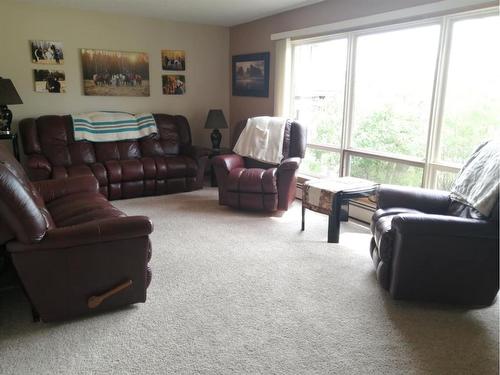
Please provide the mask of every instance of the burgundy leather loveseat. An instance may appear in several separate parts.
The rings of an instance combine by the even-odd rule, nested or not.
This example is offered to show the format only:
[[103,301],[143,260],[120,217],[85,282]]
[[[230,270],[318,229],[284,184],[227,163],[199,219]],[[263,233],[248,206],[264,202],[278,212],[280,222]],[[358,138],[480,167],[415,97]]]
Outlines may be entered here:
[[151,257],[151,245],[149,236],[153,228],[149,218],[142,216],[127,216],[113,206],[99,193],[97,180],[91,176],[83,176],[64,179],[31,182],[19,162],[4,148],[0,146],[0,246],[6,247],[35,312],[46,322],[66,319],[93,312],[145,301],[147,288],[151,279],[148,263]]
[[138,140],[96,143],[74,140],[71,116],[43,116],[36,119],[26,119],[21,121],[19,125],[24,151],[27,156],[25,166],[31,180],[57,179],[78,176],[95,176],[99,183],[99,191],[110,200],[152,195],[157,195],[201,189],[203,184],[203,176],[208,153],[201,148],[192,146],[190,127],[185,117],[160,114],[154,114],[158,129],[157,135]]

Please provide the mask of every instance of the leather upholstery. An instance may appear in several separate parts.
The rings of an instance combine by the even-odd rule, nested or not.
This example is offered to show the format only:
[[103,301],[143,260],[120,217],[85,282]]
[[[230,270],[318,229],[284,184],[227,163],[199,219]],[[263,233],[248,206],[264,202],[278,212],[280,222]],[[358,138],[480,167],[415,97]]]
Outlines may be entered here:
[[95,143],[83,141],[74,142],[71,116],[43,116],[36,119],[26,119],[20,122],[19,127],[24,150],[27,156],[26,167],[28,174],[33,181],[48,179],[58,179],[77,176],[94,176],[99,183],[99,191],[109,199],[131,198],[140,196],[165,194],[202,188],[204,171],[209,153],[204,149],[192,146],[189,124],[183,116],[174,116],[162,114],[154,114],[159,133],[154,136],[139,140]]
[[498,217],[495,213],[489,218],[460,217],[468,210],[456,208],[459,203],[451,200],[448,192],[382,185],[378,193],[378,202],[379,208],[372,217],[371,228],[373,236],[370,247],[370,251],[380,284],[396,299],[413,299],[464,304],[488,305],[492,303],[499,289],[499,228]]
[[[99,183],[91,174],[60,179],[31,182],[21,166],[5,148],[0,147],[0,216],[2,220],[2,229],[0,233],[1,245],[6,247],[33,307],[44,321],[63,320],[94,311],[100,311],[119,306],[145,301],[147,287],[151,278],[151,272],[147,265],[151,256],[151,246],[148,235],[152,232],[152,224],[149,218],[141,216],[128,217],[109,203],[99,191]],[[125,291],[109,298],[93,311],[88,308],[87,301],[90,296],[101,294],[127,280],[132,280],[133,284]]]
[[[305,153],[306,141],[306,129],[299,123],[288,120],[285,129],[283,145],[284,160],[278,165],[270,164],[233,154],[227,155],[219,155],[213,158],[212,161],[218,183],[220,204],[242,209],[271,211],[280,210],[286,210],[295,198],[296,184],[296,172]],[[247,120],[237,123],[233,131],[231,143],[233,148],[246,124]]]

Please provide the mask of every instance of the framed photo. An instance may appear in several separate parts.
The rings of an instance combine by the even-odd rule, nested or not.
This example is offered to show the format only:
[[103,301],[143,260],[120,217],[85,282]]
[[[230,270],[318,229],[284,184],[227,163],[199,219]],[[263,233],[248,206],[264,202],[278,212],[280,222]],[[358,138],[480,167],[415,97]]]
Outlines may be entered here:
[[125,52],[104,50],[88,49],[81,49],[81,56],[83,75],[83,80],[84,94],[92,96],[150,96],[149,71],[149,59],[148,54],[141,52]]
[[232,56],[232,96],[238,96],[269,97],[269,66],[270,56],[269,52]]
[[65,93],[66,91],[65,72],[57,70],[35,69],[34,72],[35,92],[46,93]]
[[184,95],[186,91],[185,82],[186,84],[185,75],[162,75],[162,89],[164,95]]
[[162,64],[162,70],[179,71],[184,71],[186,68],[186,60],[185,51],[179,50],[161,50]]
[[30,40],[32,59],[32,63],[43,64],[64,64],[63,44],[60,42],[54,41]]

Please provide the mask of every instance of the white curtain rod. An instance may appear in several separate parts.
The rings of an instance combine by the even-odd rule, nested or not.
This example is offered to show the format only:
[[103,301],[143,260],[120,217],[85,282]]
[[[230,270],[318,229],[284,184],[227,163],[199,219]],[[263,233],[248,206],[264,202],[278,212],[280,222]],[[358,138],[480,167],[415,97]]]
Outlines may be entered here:
[[433,3],[382,13],[321,25],[283,32],[271,34],[271,40],[277,40],[289,38],[296,38],[349,30],[364,27],[387,23],[393,21],[404,20],[433,15],[437,15],[448,12],[453,11],[469,10],[477,8],[498,6],[498,1],[484,0],[444,0]]

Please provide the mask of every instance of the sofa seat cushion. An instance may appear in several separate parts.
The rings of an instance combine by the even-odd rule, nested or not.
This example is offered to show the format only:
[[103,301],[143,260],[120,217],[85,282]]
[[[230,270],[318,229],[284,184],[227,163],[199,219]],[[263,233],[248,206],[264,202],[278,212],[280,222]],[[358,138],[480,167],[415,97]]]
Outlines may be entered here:
[[61,166],[53,167],[52,178],[55,179],[59,179],[71,177],[88,176],[94,176],[98,181],[100,186],[107,186],[108,182],[106,169],[104,167],[101,163],[94,163],[86,166],[85,164],[66,166],[68,167]]
[[227,181],[226,185],[229,192],[255,193],[264,194],[277,194],[277,189],[276,168],[265,169],[255,168],[236,168],[231,170],[227,177]]
[[62,227],[80,224],[100,219],[126,216],[122,212],[111,205],[104,196],[98,193],[79,193],[70,195],[54,200],[46,205],[55,223],[56,227]]
[[195,160],[189,157],[181,156],[172,156],[164,158],[166,165],[166,177],[169,178],[194,177],[196,177],[198,168]]

